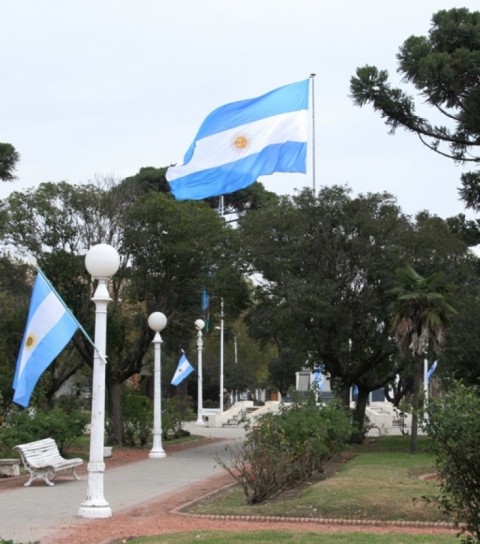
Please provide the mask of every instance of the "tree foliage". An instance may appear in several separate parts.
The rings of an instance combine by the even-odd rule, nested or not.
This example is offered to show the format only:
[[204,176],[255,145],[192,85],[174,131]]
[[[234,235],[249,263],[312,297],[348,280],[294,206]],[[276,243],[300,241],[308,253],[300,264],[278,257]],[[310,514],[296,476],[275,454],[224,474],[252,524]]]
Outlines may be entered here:
[[467,385],[480,385],[480,331],[478,327],[471,325],[480,322],[480,276],[478,272],[478,264],[473,263],[470,274],[464,276],[465,281],[457,285],[455,292],[454,306],[458,310],[458,314],[453,320],[448,332],[438,371],[439,375],[446,385],[453,380],[460,380]]
[[13,392],[12,385],[16,361],[28,310],[29,300],[29,281],[30,275],[27,267],[4,256],[0,258],[0,298],[2,310],[0,314],[0,421],[8,412],[12,402]]
[[[451,232],[444,220],[422,211],[414,220],[402,214],[394,198],[387,194],[371,194],[352,197],[348,188],[336,186],[322,189],[317,198],[308,190],[294,197],[284,197],[278,205],[253,211],[238,221],[244,242],[245,259],[252,265],[251,271],[257,273],[258,283],[255,293],[255,305],[248,315],[248,323],[252,334],[264,343],[271,342],[276,345],[278,355],[272,363],[280,387],[284,376],[292,376],[305,365],[312,367],[321,364],[330,378],[335,390],[347,405],[351,385],[359,387],[355,417],[361,433],[369,393],[388,384],[400,373],[410,374],[414,371],[407,360],[400,357],[390,328],[392,295],[388,290],[394,286],[396,270],[411,264],[427,275],[439,269],[444,271],[450,281],[461,284],[472,271],[465,263],[470,262],[466,244]],[[397,400],[406,393],[403,389]],[[401,383],[412,383],[408,378]]]
[[332,378],[345,402],[349,402],[349,388],[369,373],[369,379],[365,381],[365,391],[379,387],[398,372],[394,361],[395,347],[389,337],[386,289],[391,285],[394,267],[402,257],[403,249],[401,242],[408,232],[408,222],[390,195],[370,195],[352,198],[346,188],[335,187],[322,189],[316,199],[309,190],[295,197],[282,199],[280,205],[248,214],[240,223],[248,259],[261,278],[256,295],[257,304],[249,319],[252,332],[260,338],[276,342],[281,358],[283,352],[290,354],[290,375],[306,364],[314,365],[321,363]]
[[478,453],[480,446],[480,390],[476,388],[469,388],[458,383],[449,390],[444,398],[435,400],[429,403],[426,430],[428,434],[432,439],[432,447],[435,454],[441,492],[437,500],[442,508],[455,522],[474,535],[476,543],[480,543],[480,463]]
[[411,440],[410,452],[415,455],[417,451],[418,421],[420,405],[419,398],[422,377],[423,359],[433,353],[436,357],[441,353],[445,340],[445,335],[451,316],[457,312],[448,302],[449,287],[445,282],[444,274],[436,273],[426,277],[421,276],[411,266],[397,271],[397,283],[389,292],[397,298],[392,306],[393,318],[392,327],[399,349],[403,355],[411,354],[415,362],[413,377]]
[[15,179],[14,172],[16,165],[20,159],[20,155],[11,144],[7,143],[0,143],[0,180],[5,181],[11,181]]
[[[107,179],[103,185],[91,184],[76,186],[63,182],[57,184],[47,183],[23,193],[15,192],[7,199],[5,207],[8,219],[3,241],[18,252],[33,255],[67,304],[92,337],[94,314],[90,300],[95,286],[85,269],[83,259],[89,248],[98,243],[108,243],[117,248],[121,257],[121,268],[112,279],[110,293],[113,300],[108,309],[107,343],[109,358],[106,377],[113,443],[122,443],[122,384],[130,377],[141,372],[146,354],[150,348],[152,333],[147,324],[149,312],[162,310],[169,318],[169,332],[163,349],[177,360],[180,347],[187,348],[194,334],[193,322],[201,313],[201,291],[207,285],[215,299],[225,298],[232,316],[244,309],[249,293],[238,268],[236,235],[208,205],[198,202],[177,202],[167,193],[153,189],[146,178],[154,177],[154,186],[161,172],[141,171],[140,179],[118,184]],[[66,357],[67,350],[52,368],[47,395],[52,396],[62,383],[83,365],[91,366],[93,358],[90,344],[78,334],[74,339],[76,349],[70,358]]]
[[[432,24],[428,36],[411,36],[403,43],[397,55],[398,71],[406,82],[412,85],[421,95],[422,101],[433,107],[443,119],[443,125],[417,113],[415,101],[412,95],[390,83],[388,72],[369,65],[357,68],[356,75],[351,78],[350,88],[354,103],[361,107],[369,103],[379,113],[393,132],[400,127],[416,134],[427,147],[460,163],[479,163],[480,129],[480,12],[471,12],[464,7],[436,12],[432,17]],[[480,209],[480,172],[476,170],[462,175],[462,187],[460,193],[467,206],[476,210]]]

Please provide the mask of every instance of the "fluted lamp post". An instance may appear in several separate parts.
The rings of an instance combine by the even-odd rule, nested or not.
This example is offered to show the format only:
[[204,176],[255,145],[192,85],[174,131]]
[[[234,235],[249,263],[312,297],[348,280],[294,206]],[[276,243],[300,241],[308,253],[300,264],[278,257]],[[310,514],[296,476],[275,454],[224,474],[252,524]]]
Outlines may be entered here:
[[197,418],[196,425],[201,426],[205,425],[203,418],[203,381],[202,360],[203,340],[203,336],[202,331],[206,323],[201,319],[197,319],[195,322],[195,326],[197,330],[197,340],[198,362],[198,402],[197,400],[198,408],[198,414]]
[[153,438],[153,446],[149,454],[149,458],[165,458],[166,454],[162,446],[161,393],[161,343],[163,342],[160,333],[166,326],[167,322],[166,316],[160,312],[153,312],[148,319],[148,326],[156,333],[152,342],[154,345],[154,415]]
[[95,334],[94,341],[97,349],[94,351],[93,370],[92,401],[89,462],[87,468],[88,474],[87,497],[80,507],[78,515],[87,518],[104,518],[111,517],[112,511],[104,495],[104,473],[105,469],[104,456],[105,408],[105,382],[107,307],[111,299],[108,292],[107,284],[109,280],[118,270],[120,263],[119,255],[114,248],[106,244],[99,244],[92,247],[85,256],[85,265],[87,270],[93,278],[98,280],[98,284],[92,300],[95,304]]

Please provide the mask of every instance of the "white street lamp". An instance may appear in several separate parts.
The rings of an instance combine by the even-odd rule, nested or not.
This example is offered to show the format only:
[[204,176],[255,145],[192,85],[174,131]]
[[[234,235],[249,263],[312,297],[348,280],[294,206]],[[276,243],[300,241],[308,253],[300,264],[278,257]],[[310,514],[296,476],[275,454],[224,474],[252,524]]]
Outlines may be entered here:
[[104,496],[104,473],[105,469],[104,456],[105,408],[105,382],[107,307],[111,299],[108,292],[107,285],[108,280],[117,272],[120,264],[120,259],[116,249],[106,244],[100,244],[92,247],[85,256],[85,265],[87,270],[93,278],[98,280],[98,285],[92,300],[95,304],[95,335],[94,340],[96,349],[94,353],[93,370],[92,401],[90,437],[90,451],[89,455],[87,497],[80,507],[78,515],[87,518],[104,518],[111,517],[112,511]]
[[149,458],[165,458],[166,454],[162,446],[161,395],[161,347],[162,339],[160,333],[166,326],[167,322],[166,316],[160,312],[153,312],[148,319],[148,325],[156,333],[152,342],[154,345],[154,416],[153,439],[153,446],[149,454]]
[[197,319],[195,322],[195,326],[197,330],[198,367],[198,414],[197,418],[196,425],[202,426],[206,425],[203,419],[203,384],[202,363],[202,359],[203,339],[202,330],[205,326],[205,322],[201,319]]

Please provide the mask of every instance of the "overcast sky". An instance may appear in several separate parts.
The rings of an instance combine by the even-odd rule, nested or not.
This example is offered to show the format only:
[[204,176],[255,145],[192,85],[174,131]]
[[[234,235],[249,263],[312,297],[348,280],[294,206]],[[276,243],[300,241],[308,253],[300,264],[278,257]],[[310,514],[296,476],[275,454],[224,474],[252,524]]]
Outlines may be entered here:
[[[349,81],[357,67],[368,63],[389,71],[398,83],[396,56],[400,45],[411,35],[426,35],[434,12],[459,6],[479,11],[479,0],[332,0],[1,0],[0,65],[0,141],[13,144],[21,156],[15,184],[0,183],[0,197],[48,181],[67,181],[77,184],[103,177],[125,178],[145,166],[163,167],[181,161],[203,119],[214,109],[229,102],[258,96],[275,88],[315,74],[315,129],[316,187],[346,183],[356,193],[387,191],[396,196],[403,210],[411,215],[425,209],[444,218],[465,211],[457,193],[461,168],[423,147],[416,136],[399,130],[394,137],[371,107],[355,108],[349,96]],[[288,195],[305,186],[312,187],[311,171],[307,175],[277,174],[260,178],[268,190]]]

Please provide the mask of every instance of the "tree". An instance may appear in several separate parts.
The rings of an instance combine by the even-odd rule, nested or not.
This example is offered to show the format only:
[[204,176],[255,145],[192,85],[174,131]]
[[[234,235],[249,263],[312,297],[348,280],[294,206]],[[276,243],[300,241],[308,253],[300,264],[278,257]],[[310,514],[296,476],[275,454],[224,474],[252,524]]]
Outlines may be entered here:
[[123,252],[131,256],[128,281],[128,298],[143,307],[145,312],[160,310],[169,318],[168,332],[165,336],[166,352],[170,351],[177,362],[180,348],[187,349],[194,339],[195,334],[194,321],[201,316],[201,291],[207,286],[212,300],[212,319],[215,319],[215,311],[219,310],[217,302],[223,298],[229,315],[232,319],[245,308],[250,293],[237,265],[235,232],[227,226],[214,210],[204,203],[191,201],[177,202],[166,194],[151,192],[141,197],[131,208],[126,220],[123,245]]
[[20,158],[20,156],[13,146],[7,143],[0,143],[0,180],[5,181],[10,181],[16,178],[13,173],[15,169],[16,165]]
[[[275,193],[266,190],[262,183],[257,182],[241,190],[228,194],[223,197],[225,210],[225,214],[238,214],[242,215],[250,211],[264,207],[274,205],[279,202],[279,196]],[[214,207],[218,207],[218,198],[213,198],[206,200]]]
[[[267,387],[268,365],[271,350],[267,349],[249,335],[242,313],[232,322],[229,314],[225,316],[224,337],[224,388],[229,392],[235,393]],[[204,394],[204,399],[218,401],[220,378],[219,380],[220,338],[218,327],[215,320],[209,331],[204,334],[203,364],[203,378],[205,383]],[[208,392],[209,386],[214,393],[209,397]]]
[[244,242],[245,258],[261,279],[255,299],[257,303],[250,315],[250,324],[253,334],[277,344],[280,360],[288,363],[291,376],[303,366],[322,363],[344,404],[349,404],[350,387],[361,382],[363,395],[355,417],[360,433],[363,427],[366,399],[370,391],[388,382],[398,372],[400,361],[395,356],[395,346],[390,337],[387,289],[392,286],[394,271],[404,257],[404,239],[410,230],[408,219],[402,215],[393,198],[387,194],[362,195],[352,199],[347,188],[337,186],[322,189],[316,198],[309,189],[294,197],[284,197],[278,205],[251,212],[238,221]]
[[467,220],[464,214],[459,214],[459,215],[452,217],[446,219],[449,230],[464,240],[467,245],[471,247],[480,244],[480,220]]
[[468,266],[464,266],[463,281],[458,283],[455,292],[455,307],[458,313],[449,328],[437,373],[447,388],[451,382],[458,380],[467,385],[480,385],[480,332],[477,326],[471,325],[480,322],[480,277],[478,273],[478,259],[473,257]]
[[[114,238],[108,220],[108,208],[104,197],[105,192],[98,187],[91,185],[77,187],[63,182],[58,184],[48,183],[42,184],[37,188],[22,192],[13,192],[4,203],[4,210],[7,216],[3,241],[7,246],[15,248],[15,253],[21,255],[27,254],[34,257],[68,306],[87,330],[93,331],[93,317],[90,305],[91,285],[83,263],[83,257],[90,246],[103,240],[112,242]],[[92,359],[91,351],[81,354],[74,350],[67,349],[54,365],[50,366],[46,377],[49,381],[46,391],[47,402],[52,403],[56,391],[85,364],[85,358]],[[74,342],[78,343],[80,335],[75,335]]]
[[125,178],[116,188],[112,190],[123,192],[127,188],[138,197],[151,191],[157,192],[170,193],[170,187],[165,176],[167,169],[168,168],[142,167],[136,175]]
[[12,403],[13,391],[12,387],[15,365],[25,326],[29,304],[30,288],[28,284],[29,272],[26,266],[3,255],[0,259],[0,300],[2,311],[0,315],[0,420],[8,413]]
[[[194,334],[193,321],[200,316],[201,293],[211,269],[211,292],[228,300],[231,315],[243,309],[248,293],[239,271],[235,272],[237,260],[231,257],[235,243],[235,232],[227,228],[216,212],[202,202],[177,202],[168,194],[131,183],[112,185],[108,179],[105,187],[92,184],[76,186],[64,182],[57,184],[48,183],[22,193],[14,193],[6,200],[7,222],[5,241],[15,246],[17,252],[27,252],[33,255],[86,330],[92,332],[94,317],[90,300],[94,286],[85,269],[83,258],[91,245],[102,242],[114,245],[121,255],[121,266],[111,283],[107,343],[110,363],[107,367],[107,398],[112,419],[112,443],[122,443],[122,411],[121,388],[126,379],[142,371],[144,358],[150,347],[152,334],[147,324],[148,314],[161,309],[169,319],[168,339],[165,343],[165,355],[172,354],[177,361],[179,347],[187,347]],[[84,365],[92,366],[92,348],[80,335],[74,338],[77,357],[61,359],[66,366],[54,364],[48,391],[49,396],[74,372]]]
[[[390,289],[394,287],[397,269],[411,265],[427,276],[441,268],[450,282],[460,285],[472,281],[472,259],[463,240],[451,233],[446,221],[422,211],[414,220],[402,213],[393,197],[387,194],[367,194],[353,198],[348,188],[336,186],[322,189],[316,198],[309,189],[294,197],[283,197],[278,205],[252,211],[239,220],[239,228],[244,244],[243,257],[251,266],[250,273],[256,273],[257,283],[253,308],[249,311],[247,321],[251,332],[259,341],[276,345],[277,355],[272,363],[280,387],[284,388],[288,375],[292,383],[295,372],[305,366],[313,367],[321,363],[329,375],[334,388],[345,404],[349,404],[351,386],[359,387],[354,417],[361,436],[368,397],[371,391],[383,387],[401,375],[403,384],[409,384],[412,371],[411,364],[400,356],[391,332]],[[400,401],[404,391],[397,391],[396,402]]]
[[285,305],[279,306],[276,298],[271,296],[268,292],[264,292],[262,286],[256,289],[255,303],[245,317],[249,333],[261,346],[263,352],[269,356],[268,367],[268,384],[279,391],[282,396],[288,396],[290,388],[295,387],[295,373],[303,368],[308,355],[306,351],[298,346],[292,347],[290,342],[291,332],[294,325],[290,322],[291,314]]
[[418,419],[420,407],[419,397],[422,378],[423,359],[430,353],[437,355],[441,352],[445,341],[445,334],[451,318],[456,312],[447,299],[449,287],[445,282],[443,273],[436,273],[426,277],[421,276],[411,266],[398,270],[397,285],[389,291],[396,299],[392,307],[393,315],[392,327],[400,350],[403,355],[411,354],[415,361],[412,400],[412,415],[410,453],[414,455],[417,451]]
[[[361,107],[369,103],[378,111],[393,133],[399,126],[418,135],[422,143],[434,151],[463,164],[479,162],[480,130],[480,90],[479,86],[480,68],[480,12],[471,12],[464,7],[440,11],[433,15],[431,28],[427,36],[411,36],[401,45],[397,58],[399,66],[398,71],[407,83],[411,83],[420,94],[424,102],[433,107],[443,118],[445,124],[439,125],[416,113],[414,97],[389,83],[387,71],[368,65],[357,69],[356,76],[351,78],[350,88],[355,105]],[[462,174],[460,195],[469,208],[480,210],[480,174],[478,170]]]

